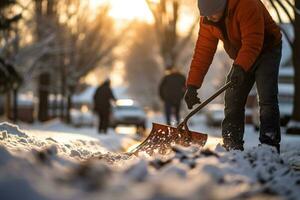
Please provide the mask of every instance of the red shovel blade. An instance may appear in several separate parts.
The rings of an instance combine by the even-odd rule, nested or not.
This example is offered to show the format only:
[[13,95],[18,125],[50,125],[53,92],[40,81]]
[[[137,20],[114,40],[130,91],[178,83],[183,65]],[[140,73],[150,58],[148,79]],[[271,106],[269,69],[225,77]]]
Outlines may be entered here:
[[130,152],[136,154],[143,151],[151,155],[155,152],[157,152],[161,154],[165,154],[169,152],[170,151],[172,146],[177,145],[179,145],[187,147],[191,145],[197,145],[201,147],[203,147],[204,146],[206,142],[208,137],[207,134],[200,133],[192,131],[180,129],[170,126],[161,124],[153,123],[153,126],[151,131],[147,138],[138,146]]

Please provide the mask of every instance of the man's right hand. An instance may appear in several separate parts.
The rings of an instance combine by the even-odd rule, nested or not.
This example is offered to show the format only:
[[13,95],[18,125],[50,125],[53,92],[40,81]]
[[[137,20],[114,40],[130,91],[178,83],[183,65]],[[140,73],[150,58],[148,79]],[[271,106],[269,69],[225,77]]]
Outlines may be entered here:
[[243,84],[246,74],[245,70],[240,66],[238,65],[233,64],[232,68],[230,72],[229,77],[230,81],[234,84],[234,88],[236,86],[239,86]]
[[192,109],[194,105],[201,103],[199,98],[197,97],[198,93],[197,92],[197,88],[193,86],[188,86],[188,87],[185,93],[184,98],[186,103],[188,107],[188,109]]

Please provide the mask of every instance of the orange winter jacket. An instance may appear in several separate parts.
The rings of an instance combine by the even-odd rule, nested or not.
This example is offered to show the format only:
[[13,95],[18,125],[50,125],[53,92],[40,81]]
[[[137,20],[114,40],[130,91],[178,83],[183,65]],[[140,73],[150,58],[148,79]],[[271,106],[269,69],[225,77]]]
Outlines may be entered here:
[[212,62],[217,46],[219,40],[223,40],[224,49],[233,60],[234,58],[234,63],[243,67],[245,71],[248,71],[255,62],[262,51],[265,51],[278,45],[281,41],[281,36],[280,29],[276,24],[263,4],[260,0],[227,0],[227,6],[224,13],[226,32],[222,32],[220,28],[212,23],[205,17],[201,17],[200,22],[200,29],[189,72],[187,81],[187,85],[193,85],[191,86],[201,87],[204,78]]

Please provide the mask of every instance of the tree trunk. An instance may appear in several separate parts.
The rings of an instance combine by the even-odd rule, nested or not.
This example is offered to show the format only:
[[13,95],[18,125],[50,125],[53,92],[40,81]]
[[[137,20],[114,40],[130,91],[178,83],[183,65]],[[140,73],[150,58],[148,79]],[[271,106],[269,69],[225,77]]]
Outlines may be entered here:
[[72,107],[72,97],[73,93],[70,92],[67,96],[68,96],[67,101],[66,117],[66,123],[69,124],[71,123],[71,116],[70,112]]
[[11,117],[11,106],[12,108],[11,103],[11,93],[9,90],[5,95],[5,115],[6,119],[10,119]]
[[67,97],[67,101],[66,116],[66,121],[69,125],[72,121],[70,120],[72,120],[71,117],[71,110],[73,106],[72,99],[73,96],[75,92],[75,86],[71,85],[69,85],[68,88]]
[[60,76],[61,81],[60,90],[61,97],[60,108],[60,117],[62,121],[65,121],[66,119],[66,115],[65,111],[66,109],[65,107],[66,103],[65,105],[66,89],[65,91],[66,85],[66,80],[67,78],[65,72],[65,67],[63,61],[64,58],[61,55],[60,57],[60,74],[61,78]]
[[[37,39],[39,40],[43,39],[44,36],[48,34],[44,29],[45,29],[45,24],[47,21],[47,26],[51,27],[50,26],[53,21],[55,17],[55,4],[56,0],[35,0],[36,21],[37,27]],[[39,101],[38,120],[42,122],[47,121],[49,118],[48,112],[49,104],[48,100],[50,84],[50,76],[51,76],[49,71],[48,71],[41,73],[39,76],[38,93],[39,97]],[[50,56],[46,55],[41,59],[42,65],[45,65],[49,59],[53,59]]]
[[39,121],[43,122],[48,120],[48,109],[49,105],[48,101],[49,89],[48,87],[50,82],[50,77],[49,73],[44,73],[39,76],[39,102],[38,119]]
[[[296,134],[300,134],[300,83],[300,59],[299,55],[300,51],[300,15],[295,12],[295,22],[294,26],[295,38],[293,49],[293,57],[294,73],[295,71],[294,78],[294,85],[295,89],[294,96],[294,104],[291,122],[288,126],[287,133]],[[300,0],[295,0],[295,7],[299,9],[300,9]]]
[[17,122],[18,118],[18,89],[13,89],[13,122]]

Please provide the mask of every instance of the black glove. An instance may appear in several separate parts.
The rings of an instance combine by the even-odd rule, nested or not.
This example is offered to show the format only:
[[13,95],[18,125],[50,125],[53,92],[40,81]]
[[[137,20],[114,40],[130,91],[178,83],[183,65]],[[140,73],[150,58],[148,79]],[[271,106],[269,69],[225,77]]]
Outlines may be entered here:
[[241,66],[233,64],[232,68],[229,75],[229,80],[233,83],[233,87],[241,85],[244,82],[246,73],[244,69]]
[[198,93],[197,92],[197,88],[194,86],[188,86],[188,87],[185,93],[184,98],[186,103],[188,107],[188,109],[192,109],[195,104],[197,104],[201,103],[199,98],[197,97]]

